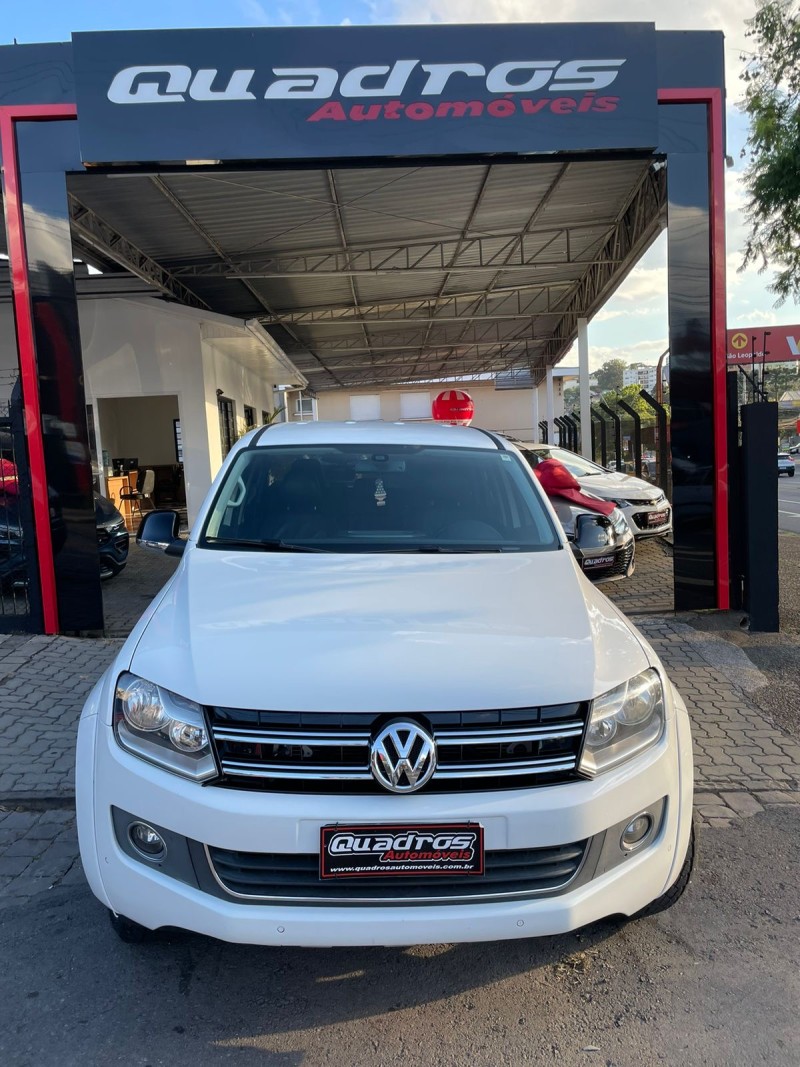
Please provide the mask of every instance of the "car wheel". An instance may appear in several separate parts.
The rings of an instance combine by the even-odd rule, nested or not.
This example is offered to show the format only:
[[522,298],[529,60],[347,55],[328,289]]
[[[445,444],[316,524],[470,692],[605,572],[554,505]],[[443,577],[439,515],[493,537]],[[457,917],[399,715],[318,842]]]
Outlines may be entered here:
[[152,942],[157,939],[158,933],[147,928],[126,917],[109,910],[109,916],[112,929],[123,942],[131,944],[140,944]]
[[692,825],[688,847],[685,859],[679,875],[676,881],[665,893],[639,912],[634,918],[641,918],[646,916],[658,914],[670,908],[682,897],[690,882],[696,857],[696,832],[694,822]]
[[100,576],[102,580],[109,580],[119,575],[125,568],[126,564],[119,564],[113,561],[105,560],[101,564],[101,569]]
[[787,472],[789,477],[794,477],[794,475],[795,473],[794,470]]

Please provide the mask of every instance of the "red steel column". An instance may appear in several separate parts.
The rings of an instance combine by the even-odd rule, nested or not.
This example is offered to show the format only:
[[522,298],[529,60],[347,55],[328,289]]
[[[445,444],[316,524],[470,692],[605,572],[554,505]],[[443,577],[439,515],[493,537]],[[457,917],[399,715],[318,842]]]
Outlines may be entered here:
[[9,261],[29,459],[39,574],[40,578],[44,629],[47,634],[57,634],[59,627],[47,481],[45,466],[38,384],[38,374],[31,307],[19,170],[14,125],[17,120],[75,119],[76,107],[69,105],[56,106],[0,107],[0,148],[2,155],[5,210]]

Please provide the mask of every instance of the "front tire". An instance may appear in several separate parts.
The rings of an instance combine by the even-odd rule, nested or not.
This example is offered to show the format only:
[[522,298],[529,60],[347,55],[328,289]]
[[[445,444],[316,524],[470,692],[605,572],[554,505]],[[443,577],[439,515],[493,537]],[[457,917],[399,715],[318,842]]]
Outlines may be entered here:
[[109,910],[109,917],[112,928],[122,941],[129,944],[144,944],[149,943],[157,939],[157,931],[153,931],[121,915]]
[[100,574],[101,580],[109,580],[119,575],[126,568],[127,560],[121,563],[109,558],[101,559],[101,570]]
[[695,825],[693,822],[687,852],[680,872],[674,884],[661,896],[656,899],[633,917],[638,918],[658,914],[669,909],[682,897],[690,882],[696,858],[696,838]]

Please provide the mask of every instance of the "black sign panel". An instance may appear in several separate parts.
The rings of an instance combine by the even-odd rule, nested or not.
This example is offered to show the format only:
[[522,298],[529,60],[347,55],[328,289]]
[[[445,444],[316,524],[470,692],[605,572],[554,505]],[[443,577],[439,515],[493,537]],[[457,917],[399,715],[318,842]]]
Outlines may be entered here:
[[421,825],[416,824],[356,826],[333,825],[321,827],[320,877],[324,879],[385,876],[454,875],[480,875],[484,873],[483,827],[476,823]]
[[656,32],[651,24],[581,24],[475,26],[288,28],[87,33],[74,35],[74,56],[82,159],[91,163],[263,160],[331,159],[501,153],[526,154],[596,150],[652,149],[657,142]]

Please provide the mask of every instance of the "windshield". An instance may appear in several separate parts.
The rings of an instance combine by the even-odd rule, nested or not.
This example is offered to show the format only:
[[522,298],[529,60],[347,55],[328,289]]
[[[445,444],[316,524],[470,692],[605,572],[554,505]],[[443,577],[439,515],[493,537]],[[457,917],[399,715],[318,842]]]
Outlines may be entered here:
[[416,446],[330,446],[300,447],[252,447],[239,453],[225,475],[200,537],[199,546],[290,551],[377,552],[542,551],[561,547],[555,528],[518,456],[501,450]]
[[534,467],[540,462],[546,459],[553,459],[563,464],[576,478],[596,476],[607,473],[603,468],[585,459],[570,451],[557,447],[538,447],[534,449],[526,449],[524,453],[530,465]]

